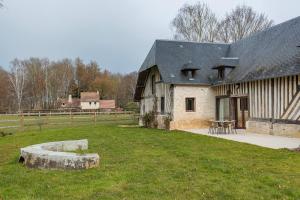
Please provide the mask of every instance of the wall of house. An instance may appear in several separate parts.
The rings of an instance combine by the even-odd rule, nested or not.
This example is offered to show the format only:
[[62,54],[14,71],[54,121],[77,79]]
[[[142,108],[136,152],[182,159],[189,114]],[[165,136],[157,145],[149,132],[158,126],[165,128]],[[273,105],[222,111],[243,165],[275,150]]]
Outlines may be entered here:
[[[211,87],[205,86],[192,86],[174,85],[174,101],[173,120],[171,121],[170,128],[173,129],[178,129],[201,128],[208,127],[210,123],[209,120],[214,119],[215,115],[215,91]],[[186,111],[186,98],[195,98],[195,112]]]
[[[222,96],[230,94],[230,96],[248,96],[249,100],[249,119],[251,122],[247,123],[247,130],[254,132],[266,132],[280,135],[285,131],[278,131],[280,126],[280,130],[284,130],[285,125],[287,130],[293,129],[297,131],[294,134],[299,133],[299,128],[294,128],[300,126],[300,120],[300,75],[294,75],[296,76],[291,76],[260,80],[236,84],[223,85],[214,87],[217,96]],[[265,121],[269,121],[272,125],[270,125]]]
[[[142,94],[142,98],[140,102],[140,115],[142,116],[147,113],[151,112],[155,107],[157,116],[158,128],[165,128],[164,120],[166,116],[171,115],[172,108],[171,101],[171,96],[170,89],[171,85],[161,82],[160,78],[160,74],[157,68],[152,68],[148,76],[146,81],[145,88]],[[151,78],[153,74],[155,77],[155,92],[153,95],[152,93]],[[161,111],[161,97],[165,97],[165,111],[163,114]],[[140,125],[143,125],[142,118],[141,116],[139,121]]]
[[100,107],[99,102],[96,102],[96,105],[95,102],[91,102],[91,105],[90,102],[81,102],[80,105],[81,105],[81,109],[86,110],[99,109]]

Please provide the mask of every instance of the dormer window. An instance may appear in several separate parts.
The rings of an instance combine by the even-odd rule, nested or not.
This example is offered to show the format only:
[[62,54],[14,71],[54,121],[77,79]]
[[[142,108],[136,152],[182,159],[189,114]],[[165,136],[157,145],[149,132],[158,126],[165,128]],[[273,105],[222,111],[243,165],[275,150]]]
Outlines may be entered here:
[[234,69],[234,67],[228,66],[218,66],[211,69],[219,70],[218,71],[218,80],[223,80],[225,79],[227,74],[233,69]]
[[196,70],[197,71],[201,69],[195,66],[190,62],[188,63],[183,65],[182,69],[181,70],[184,76],[185,76],[189,79],[187,80],[192,80],[190,81],[194,80],[196,74]]
[[220,68],[219,70],[218,68],[218,78],[219,80],[223,80],[225,77],[225,69],[224,68]]
[[218,80],[223,80],[227,77],[225,76],[230,73],[233,69],[239,65],[239,58],[231,57],[223,57],[219,59],[218,64],[214,67],[211,69],[218,70]]

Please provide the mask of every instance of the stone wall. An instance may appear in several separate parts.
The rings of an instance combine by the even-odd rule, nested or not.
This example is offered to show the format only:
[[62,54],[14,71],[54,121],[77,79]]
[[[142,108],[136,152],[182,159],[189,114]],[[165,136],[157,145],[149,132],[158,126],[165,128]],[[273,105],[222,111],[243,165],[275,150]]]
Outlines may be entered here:
[[[171,123],[171,129],[176,129],[197,128],[206,128],[210,125],[209,120],[215,119],[215,94],[214,90],[210,87],[206,86],[176,85],[174,88],[174,98],[173,115],[173,119]],[[185,98],[195,98],[195,112],[190,112],[186,111]]]
[[246,131],[248,132],[264,134],[268,134],[275,135],[293,137],[300,137],[300,125],[298,124],[277,123],[273,123],[268,121],[260,121],[250,120],[246,122]]
[[79,154],[75,153],[65,152],[63,151],[69,151],[84,150],[88,148],[88,141],[86,139],[82,140],[64,141],[46,143],[33,145],[21,149],[21,155],[19,161],[29,168],[52,169],[85,169],[97,167],[99,164],[99,159],[100,159],[98,154]]

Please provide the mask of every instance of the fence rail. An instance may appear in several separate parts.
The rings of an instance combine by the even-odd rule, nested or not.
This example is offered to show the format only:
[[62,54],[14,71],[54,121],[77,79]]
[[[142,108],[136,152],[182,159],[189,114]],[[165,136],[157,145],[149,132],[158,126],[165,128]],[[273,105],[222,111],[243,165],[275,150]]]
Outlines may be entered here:
[[28,113],[10,114],[0,114],[0,130],[9,129],[18,129],[22,130],[26,127],[33,127],[35,126],[41,128],[46,126],[53,125],[76,125],[80,123],[95,123],[93,124],[100,123],[121,123],[125,124],[132,123],[137,123],[138,116],[133,112],[124,111],[120,112],[101,112],[97,111],[93,112],[73,112],[44,112],[32,113],[26,112]]

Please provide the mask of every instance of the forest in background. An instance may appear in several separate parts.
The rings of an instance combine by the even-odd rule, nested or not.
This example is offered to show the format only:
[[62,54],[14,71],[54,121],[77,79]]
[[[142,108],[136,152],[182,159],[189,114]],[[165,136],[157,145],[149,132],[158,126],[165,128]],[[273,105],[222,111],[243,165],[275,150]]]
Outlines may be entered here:
[[135,87],[137,76],[137,72],[127,73],[129,74],[112,73],[109,71],[101,68],[97,62],[93,61],[85,64],[79,57],[74,60],[66,58],[61,60],[53,61],[46,58],[31,58],[23,60],[16,59],[12,61],[8,70],[0,68],[0,112],[12,112],[26,110],[30,110],[57,109],[57,98],[65,98],[70,94],[74,97],[80,97],[80,92],[91,91],[99,91],[100,95],[100,99],[115,99],[117,106],[126,109],[135,109],[137,106],[133,101]]

